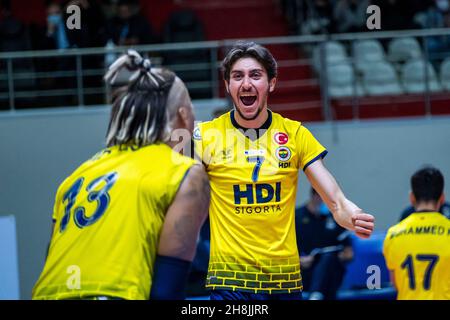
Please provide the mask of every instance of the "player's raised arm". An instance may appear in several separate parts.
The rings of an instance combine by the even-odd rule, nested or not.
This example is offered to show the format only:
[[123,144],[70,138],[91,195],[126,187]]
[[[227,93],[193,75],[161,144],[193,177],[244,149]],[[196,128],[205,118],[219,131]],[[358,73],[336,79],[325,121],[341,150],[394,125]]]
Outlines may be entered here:
[[198,236],[201,228],[207,216],[208,212],[210,196],[210,188],[208,178],[204,170],[202,165],[195,165],[190,168],[188,173],[180,187],[174,200],[167,212],[159,243],[158,254],[155,264],[155,271],[151,294],[151,299],[184,299],[184,288],[187,278],[190,266],[195,254]]
[[356,235],[362,238],[369,238],[374,228],[374,217],[371,215],[366,213],[351,201],[347,199],[333,176],[326,168],[321,159],[311,164],[305,171],[307,177],[313,187],[319,194],[332,213],[334,218],[339,225],[349,230],[355,231]]

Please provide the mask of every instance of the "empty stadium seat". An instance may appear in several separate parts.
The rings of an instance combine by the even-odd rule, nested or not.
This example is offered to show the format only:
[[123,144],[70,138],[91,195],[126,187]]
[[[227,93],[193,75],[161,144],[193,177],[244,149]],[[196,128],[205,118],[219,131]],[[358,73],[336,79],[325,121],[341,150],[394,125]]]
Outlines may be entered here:
[[328,80],[328,84],[329,94],[331,98],[336,98],[356,96],[360,96],[364,94],[364,90],[359,82],[355,83],[355,76],[353,67],[348,63],[342,63],[340,64],[332,65],[327,68]]
[[381,44],[378,40],[358,40],[353,43],[352,49],[355,67],[358,72],[364,72],[366,68],[370,67],[372,63],[374,63],[385,60],[385,55],[384,50]]
[[444,90],[450,91],[450,57],[448,57],[441,63],[440,68],[440,76],[441,84]]
[[[428,61],[425,66],[424,60],[413,59],[407,62],[402,68],[402,80],[404,88],[407,93],[424,93],[427,89],[427,84],[426,77],[428,77],[428,88],[431,92],[435,92],[443,90],[441,86],[437,79],[436,72],[432,66]],[[427,68],[427,75],[425,67]]]
[[[325,61],[327,66],[331,66],[339,64],[346,61],[349,59],[344,46],[342,43],[334,41],[330,41],[325,43]],[[312,61],[314,69],[318,72],[320,72],[321,68],[320,44],[313,49],[312,57]]]
[[397,95],[403,93],[403,90],[400,84],[398,76],[396,71],[392,65],[388,62],[384,61],[380,61],[376,62],[374,61],[366,66],[363,76],[363,84],[366,91],[368,95]]
[[406,37],[404,38],[400,38],[392,39],[388,46],[388,60],[392,62],[404,62],[411,59],[416,59],[422,57],[422,52],[421,47],[417,39],[410,37]]

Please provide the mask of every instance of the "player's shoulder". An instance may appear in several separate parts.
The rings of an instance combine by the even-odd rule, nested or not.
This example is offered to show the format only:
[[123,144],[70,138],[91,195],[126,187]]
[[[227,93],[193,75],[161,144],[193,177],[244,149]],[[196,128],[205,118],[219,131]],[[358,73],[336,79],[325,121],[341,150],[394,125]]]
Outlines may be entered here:
[[273,122],[278,124],[280,123],[287,127],[298,128],[302,126],[302,122],[285,117],[280,114],[273,111],[271,111]]
[[82,176],[82,172],[84,172],[85,168],[90,160],[87,160],[77,167],[67,176],[64,179],[59,185],[57,191],[57,196],[61,197],[65,196],[64,195],[60,193],[65,192],[79,179],[84,179]]
[[71,180],[75,179],[83,174],[85,171],[90,170],[94,163],[98,162],[96,161],[101,161],[104,156],[111,153],[111,148],[104,148],[92,155],[87,159],[85,160],[75,168],[72,172],[67,178],[66,180]]
[[190,157],[182,154],[170,148],[169,152],[172,159],[175,164],[181,164],[192,165],[196,163],[197,163],[197,161]]
[[149,168],[150,170],[153,165],[163,166],[166,167],[171,164],[175,166],[183,164],[191,165],[196,161],[191,158],[173,149],[165,143],[161,142],[154,144],[139,149],[134,158],[145,168]]
[[432,214],[435,222],[440,225],[442,226],[446,226],[446,227],[450,228],[450,218],[444,213],[438,212],[436,212]]
[[412,215],[409,216],[401,221],[398,222],[390,227],[389,230],[391,229],[394,230],[404,229],[405,228],[412,224],[414,220],[414,216]]
[[387,230],[386,234],[386,238],[390,238],[390,234],[391,235],[395,233],[402,228],[404,228],[404,226],[399,225],[404,221],[400,222],[394,225],[390,226]]
[[79,179],[85,179],[86,175],[95,176],[97,172],[95,164],[102,161],[102,158],[106,155],[112,152],[111,148],[104,148],[99,151],[93,155],[89,158],[85,160],[74,169],[63,181],[60,185],[58,190],[65,190],[69,187]]
[[307,130],[304,126],[301,121],[293,120],[289,118],[287,118],[278,113],[272,111],[272,121],[276,129],[286,131],[286,133],[290,136],[297,136],[298,134],[303,132],[303,130]]
[[414,224],[414,217],[415,216],[411,215],[410,216],[395,224],[388,228],[386,235],[386,239],[388,240],[392,238],[396,235],[409,228]]
[[218,131],[221,132],[225,131],[228,127],[229,123],[231,122],[230,117],[231,111],[211,120],[197,123],[194,129],[193,135],[193,139],[196,140],[209,140],[215,136],[216,136]]

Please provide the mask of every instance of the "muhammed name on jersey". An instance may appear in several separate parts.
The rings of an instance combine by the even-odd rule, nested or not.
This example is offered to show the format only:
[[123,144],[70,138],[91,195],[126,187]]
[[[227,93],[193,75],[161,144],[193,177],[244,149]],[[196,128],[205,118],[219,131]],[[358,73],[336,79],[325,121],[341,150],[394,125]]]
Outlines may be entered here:
[[438,225],[424,225],[422,226],[412,226],[395,231],[392,231],[389,235],[389,239],[397,238],[398,237],[408,235],[427,235],[450,236],[450,228],[445,228],[444,226]]

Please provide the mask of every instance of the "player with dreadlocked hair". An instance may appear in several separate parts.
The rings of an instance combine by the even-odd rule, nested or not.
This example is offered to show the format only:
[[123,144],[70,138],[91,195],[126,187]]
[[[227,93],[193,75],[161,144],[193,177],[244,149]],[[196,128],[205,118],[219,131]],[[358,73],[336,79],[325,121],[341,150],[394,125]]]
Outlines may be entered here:
[[192,131],[193,115],[188,92],[182,81],[172,72],[166,69],[160,69],[152,68],[150,60],[142,58],[135,50],[129,50],[127,54],[117,59],[110,67],[104,79],[113,87],[126,70],[129,76],[127,84],[116,90],[113,95],[113,108],[107,135],[107,145],[111,146],[119,144],[133,143],[139,146],[152,144],[158,141],[168,142],[174,125],[173,121],[177,120],[176,114],[178,110],[182,118],[186,123],[187,129]]
[[[183,82],[171,70],[152,68],[150,60],[142,58],[136,51],[130,50],[112,64],[105,76],[107,83],[114,87],[112,110],[106,137],[107,148],[102,150],[75,170],[62,184],[57,192],[53,215],[54,226],[47,259],[42,273],[33,290],[33,299],[183,299],[185,286],[190,264],[194,256],[198,234],[207,214],[209,203],[209,184],[203,166],[171,149],[177,144],[170,137],[172,130],[185,130],[192,135],[194,117],[189,94]],[[80,276],[69,279],[68,271],[75,266]]]

